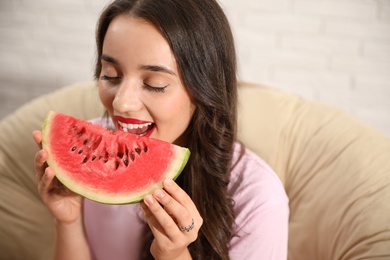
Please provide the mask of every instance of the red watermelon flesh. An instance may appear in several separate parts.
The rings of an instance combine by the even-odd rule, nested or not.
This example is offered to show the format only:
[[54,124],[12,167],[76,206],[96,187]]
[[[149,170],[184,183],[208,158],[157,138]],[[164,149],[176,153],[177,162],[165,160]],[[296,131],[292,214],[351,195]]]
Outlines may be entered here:
[[167,178],[176,179],[186,165],[190,154],[189,149],[177,146],[170,143],[155,139],[118,131],[114,132],[98,125],[63,114],[50,111],[47,115],[43,124],[42,137],[42,144],[49,154],[47,163],[55,172],[58,179],[71,190],[87,198],[103,203],[114,204],[135,203],[141,201],[143,197],[162,185],[163,179]]

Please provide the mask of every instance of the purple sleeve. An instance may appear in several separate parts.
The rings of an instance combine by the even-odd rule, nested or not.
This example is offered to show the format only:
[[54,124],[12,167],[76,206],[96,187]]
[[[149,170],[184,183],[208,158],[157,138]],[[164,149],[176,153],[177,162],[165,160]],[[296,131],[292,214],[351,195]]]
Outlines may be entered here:
[[272,260],[287,259],[288,225],[289,211],[288,200],[283,186],[278,177],[267,164],[250,151],[246,151],[244,155],[232,172],[231,181],[229,188],[230,193],[235,202],[236,224],[236,236],[231,240],[229,253],[232,260],[237,259],[254,260],[263,259]]

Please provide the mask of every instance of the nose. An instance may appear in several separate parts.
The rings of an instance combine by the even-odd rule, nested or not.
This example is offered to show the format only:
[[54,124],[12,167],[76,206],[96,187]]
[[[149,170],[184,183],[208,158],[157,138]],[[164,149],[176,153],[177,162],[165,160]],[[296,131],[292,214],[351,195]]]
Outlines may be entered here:
[[118,89],[115,95],[115,97],[113,101],[113,107],[117,112],[125,114],[127,112],[135,112],[141,110],[141,109],[143,105],[140,94],[140,89],[133,83],[123,83]]

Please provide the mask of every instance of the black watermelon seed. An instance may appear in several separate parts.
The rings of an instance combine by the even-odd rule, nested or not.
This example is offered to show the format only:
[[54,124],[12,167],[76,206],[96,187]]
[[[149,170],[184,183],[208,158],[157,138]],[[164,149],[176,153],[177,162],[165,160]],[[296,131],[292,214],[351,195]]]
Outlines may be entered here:
[[83,150],[81,148],[78,153],[79,154],[83,153]]
[[71,151],[75,151],[77,148],[78,147],[74,146],[71,148]]
[[118,169],[120,165],[119,161],[115,161],[116,167],[116,171]]
[[89,160],[88,159],[86,156],[83,161],[83,163],[85,163]]
[[135,150],[139,155],[141,153],[141,149],[139,148],[135,148]]
[[127,159],[123,159],[123,163],[124,163],[126,167],[127,165],[128,167],[129,163]]
[[96,157],[94,154],[92,157],[92,161],[93,161],[97,158]]
[[123,158],[123,154],[119,152],[118,151],[117,155],[119,158]]
[[135,156],[134,152],[131,152],[130,157],[133,162],[135,160]]
[[145,147],[144,150],[145,154],[148,150],[148,147]]
[[83,143],[85,146],[87,144],[89,140],[87,139],[85,139]]

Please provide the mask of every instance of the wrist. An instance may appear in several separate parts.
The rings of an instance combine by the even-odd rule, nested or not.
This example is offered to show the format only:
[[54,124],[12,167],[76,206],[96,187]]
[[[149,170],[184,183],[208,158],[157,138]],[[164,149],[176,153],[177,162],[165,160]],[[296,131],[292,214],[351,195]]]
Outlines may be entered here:
[[54,221],[55,227],[57,230],[66,229],[78,228],[83,226],[83,223],[82,218],[77,218],[76,220],[72,221],[63,221],[56,219]]
[[86,259],[90,259],[90,255],[88,242],[86,236],[83,225],[83,221],[82,218],[79,218],[74,221],[70,222],[66,222],[55,220],[55,230],[56,228],[55,237],[55,250],[54,259],[70,259],[74,260],[79,259],[85,260]]
[[187,247],[181,254],[174,257],[172,256],[167,257],[155,256],[153,257],[157,260],[192,260],[192,257]]
[[175,259],[180,260],[178,259],[182,260],[192,260],[192,257],[187,247],[186,249],[180,256]]

